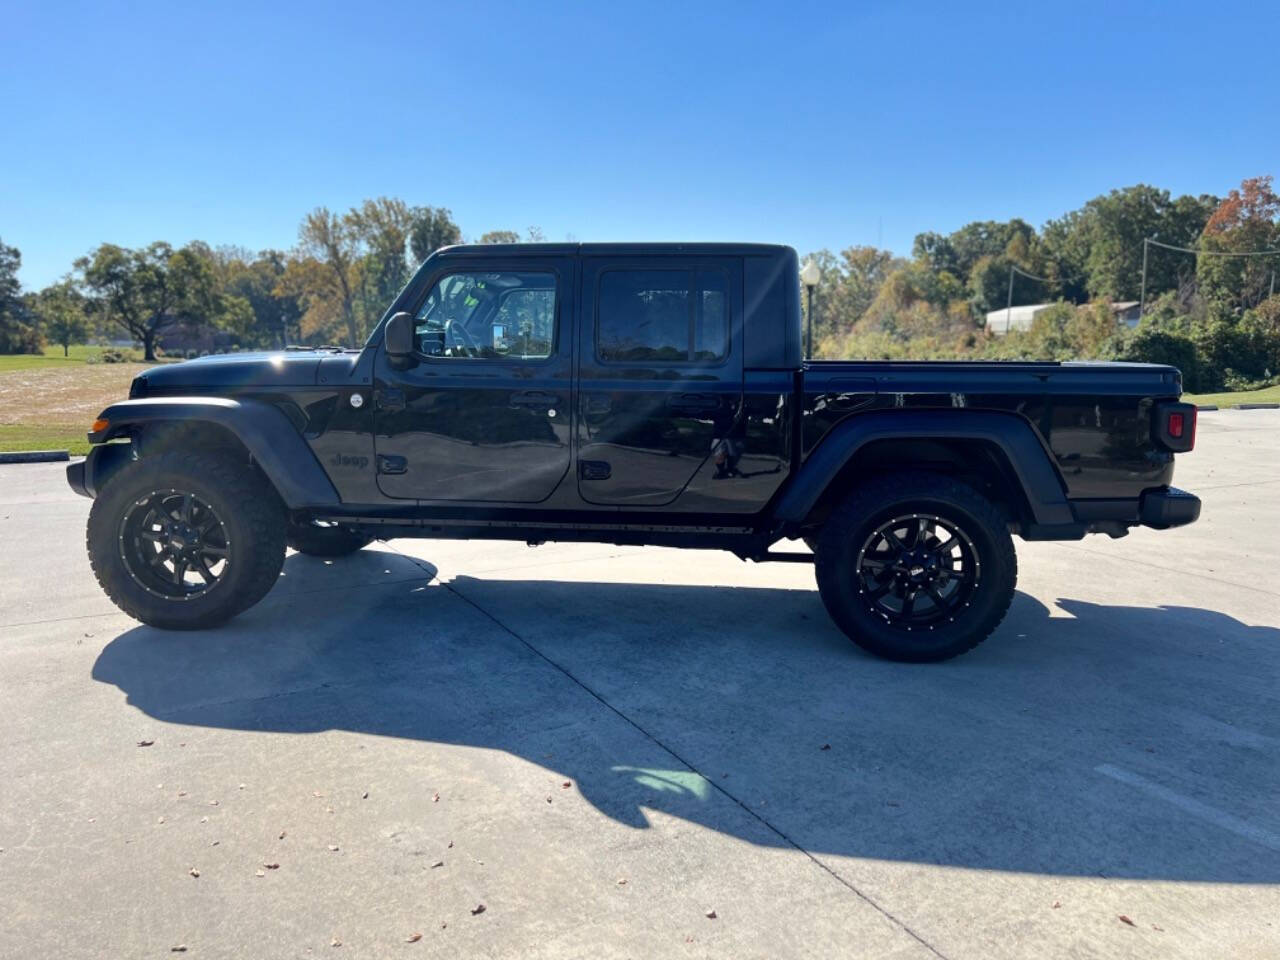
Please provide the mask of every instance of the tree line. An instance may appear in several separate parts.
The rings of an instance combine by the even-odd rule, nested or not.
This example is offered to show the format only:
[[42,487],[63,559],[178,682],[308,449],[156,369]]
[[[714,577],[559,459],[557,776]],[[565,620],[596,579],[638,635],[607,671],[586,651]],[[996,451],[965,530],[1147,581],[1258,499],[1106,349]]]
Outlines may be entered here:
[[[178,248],[161,241],[134,250],[106,242],[75,261],[68,275],[40,291],[23,293],[16,277],[21,261],[19,250],[0,241],[0,353],[40,352],[48,342],[66,347],[90,338],[125,337],[141,345],[146,360],[154,360],[166,341],[189,342],[192,334],[214,335],[221,349],[273,348],[290,343],[360,345],[420,263],[437,249],[464,240],[448,208],[409,205],[396,198],[378,197],[342,213],[319,207],[303,217],[294,249],[253,252],[233,245],[216,247],[197,241]],[[477,243],[504,243],[545,239],[536,226],[523,235],[509,229],[482,233]]]
[[[950,234],[927,232],[916,236],[910,258],[868,246],[853,246],[837,254],[825,249],[809,255],[821,271],[814,306],[815,352],[818,356],[893,359],[1122,359],[1172,363],[1182,369],[1189,390],[1240,389],[1280,381],[1280,297],[1276,295],[1276,273],[1280,271],[1280,203],[1269,176],[1248,179],[1225,197],[1174,195],[1144,184],[1110,191],[1036,229],[1022,220],[970,222]],[[996,337],[984,328],[986,314],[1010,305],[1052,304],[1037,315],[1030,329]],[[1117,322],[1114,304],[1142,299],[1145,309],[1136,329]]]
[[[908,258],[866,245],[810,254],[819,270],[814,316],[817,355],[854,358],[1131,359],[1175,363],[1191,389],[1240,388],[1275,380],[1280,373],[1280,298],[1274,294],[1280,254],[1251,255],[1280,249],[1280,200],[1266,176],[1246,180],[1225,197],[1182,195],[1143,184],[1110,191],[1037,228],[1022,220],[971,222],[950,233],[918,234]],[[0,353],[40,350],[46,341],[65,345],[117,332],[141,344],[148,360],[166,343],[190,343],[193,331],[216,336],[217,349],[269,348],[289,343],[361,343],[418,265],[436,249],[463,240],[449,210],[380,196],[341,213],[320,207],[303,217],[293,249],[257,251],[194,242],[177,249],[161,241],[136,250],[105,243],[76,260],[66,277],[42,290],[22,292],[16,277],[21,254],[0,241]],[[984,327],[986,314],[1010,304],[1053,304],[1038,314],[1030,329],[996,337]],[[1146,310],[1134,330],[1116,322],[1113,304],[1144,299]],[[544,239],[533,226],[523,236],[508,229],[483,233],[480,244]]]

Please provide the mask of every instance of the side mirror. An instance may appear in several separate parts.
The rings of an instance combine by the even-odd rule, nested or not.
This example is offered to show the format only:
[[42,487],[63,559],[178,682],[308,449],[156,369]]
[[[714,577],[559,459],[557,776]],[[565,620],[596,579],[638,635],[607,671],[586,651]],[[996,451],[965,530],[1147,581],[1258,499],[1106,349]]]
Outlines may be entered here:
[[387,354],[393,359],[400,360],[405,360],[411,357],[413,350],[414,318],[410,313],[401,311],[394,314],[388,320],[384,330],[384,341]]

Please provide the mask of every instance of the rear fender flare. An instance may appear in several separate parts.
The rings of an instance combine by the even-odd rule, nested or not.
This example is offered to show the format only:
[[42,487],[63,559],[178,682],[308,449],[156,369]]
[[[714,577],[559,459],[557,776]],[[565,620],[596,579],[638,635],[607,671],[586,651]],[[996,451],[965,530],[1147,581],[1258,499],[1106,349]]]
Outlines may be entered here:
[[1071,524],[1076,520],[1065,494],[1065,487],[1051,455],[1029,423],[1014,414],[961,410],[936,410],[928,411],[878,412],[854,415],[833,428],[804,463],[779,500],[773,514],[774,519],[789,526],[804,523],[825,492],[860,449],[873,442],[898,439],[955,441],[972,440],[994,444],[1007,460],[1027,500],[1037,525]]
[[[203,422],[215,424],[231,432],[242,443],[290,509],[339,505],[340,499],[332,483],[307,443],[285,414],[275,406],[261,401],[206,397],[163,397],[123,401],[109,406],[99,415],[109,423],[105,430],[89,433],[89,441],[95,445],[90,458],[102,461],[104,466],[122,454],[106,455],[110,447],[95,446],[115,438],[132,434],[149,423],[170,422]],[[86,470],[87,485],[91,485],[94,470]]]

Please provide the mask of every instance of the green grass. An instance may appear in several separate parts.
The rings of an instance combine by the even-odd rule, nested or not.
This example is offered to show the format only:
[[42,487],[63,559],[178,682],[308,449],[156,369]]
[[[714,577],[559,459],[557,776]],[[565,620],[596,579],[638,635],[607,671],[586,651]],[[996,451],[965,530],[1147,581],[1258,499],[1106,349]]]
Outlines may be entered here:
[[1216,405],[1223,408],[1235,406],[1242,403],[1280,402],[1280,385],[1274,385],[1259,390],[1205,394],[1184,394],[1182,399],[1200,405]]
[[21,425],[0,424],[0,452],[8,452],[38,450],[68,450],[71,455],[83,455],[88,453],[89,445],[86,437],[87,427],[78,429]]
[[76,344],[69,347],[67,358],[63,358],[63,348],[59,345],[46,345],[44,349],[44,356],[52,359],[84,362],[89,356],[100,354],[104,347]]

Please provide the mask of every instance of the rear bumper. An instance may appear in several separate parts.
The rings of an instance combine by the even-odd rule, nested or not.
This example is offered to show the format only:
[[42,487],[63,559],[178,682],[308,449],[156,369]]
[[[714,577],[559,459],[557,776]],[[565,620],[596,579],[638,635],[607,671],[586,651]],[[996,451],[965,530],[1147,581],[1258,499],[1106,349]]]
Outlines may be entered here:
[[1146,491],[1141,498],[1139,515],[1142,525],[1158,529],[1165,529],[1190,524],[1199,518],[1201,507],[1201,500],[1192,494],[1174,487]]
[[1026,540],[1079,540],[1089,533],[1106,533],[1114,537],[1125,535],[1131,527],[1140,525],[1158,529],[1167,529],[1191,523],[1199,518],[1201,503],[1198,497],[1174,487],[1158,487],[1145,490],[1139,498],[1074,500],[1069,502],[1076,522],[1059,525],[1026,525],[1018,531]]

